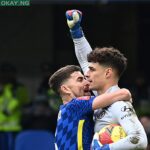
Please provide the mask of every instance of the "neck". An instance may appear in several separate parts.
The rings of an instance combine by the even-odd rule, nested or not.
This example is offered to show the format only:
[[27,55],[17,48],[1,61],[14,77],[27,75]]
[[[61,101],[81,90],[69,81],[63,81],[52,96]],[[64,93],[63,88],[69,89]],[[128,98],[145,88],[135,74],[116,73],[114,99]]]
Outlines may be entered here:
[[98,95],[105,93],[109,88],[113,86],[118,85],[118,82],[113,82],[106,84],[104,87],[98,90],[97,89]]
[[71,101],[74,97],[73,97],[69,95],[64,95],[62,96],[61,97],[64,105],[65,104],[66,104]]

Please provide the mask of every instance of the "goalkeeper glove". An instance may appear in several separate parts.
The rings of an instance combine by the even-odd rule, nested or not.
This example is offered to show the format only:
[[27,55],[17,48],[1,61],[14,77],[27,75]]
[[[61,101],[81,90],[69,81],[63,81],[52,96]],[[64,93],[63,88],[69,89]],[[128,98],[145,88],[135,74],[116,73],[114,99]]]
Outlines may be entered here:
[[109,144],[102,145],[99,141],[99,137],[98,133],[95,133],[92,143],[92,150],[110,150],[109,145]]
[[80,24],[82,19],[82,12],[78,10],[70,10],[66,11],[66,13],[67,23],[70,29],[70,32],[72,36],[72,38],[79,38],[83,37],[83,32],[81,26],[80,28]]

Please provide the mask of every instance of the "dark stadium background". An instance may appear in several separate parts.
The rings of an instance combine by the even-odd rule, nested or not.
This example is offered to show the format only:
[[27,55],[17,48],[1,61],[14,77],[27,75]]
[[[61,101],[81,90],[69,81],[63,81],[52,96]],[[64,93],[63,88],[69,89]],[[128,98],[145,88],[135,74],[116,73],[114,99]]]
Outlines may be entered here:
[[[128,69],[126,73],[126,79],[133,81],[138,72],[144,72],[148,76],[150,75],[149,62],[149,56],[150,52],[149,48],[150,30],[150,2],[113,2],[105,4],[95,1],[92,3],[92,1],[79,3],[68,1],[63,4],[63,2],[59,3],[59,1],[46,1],[36,3],[35,2],[29,7],[0,7],[0,26],[1,30],[0,43],[0,62],[8,61],[17,67],[20,79],[30,81],[31,86],[37,86],[37,82],[39,81],[41,73],[39,69],[42,62],[49,62],[57,67],[59,67],[68,64],[77,64],[77,62],[74,53],[73,45],[66,22],[65,15],[65,10],[74,8],[79,9],[83,12],[83,28],[86,36],[93,48],[97,46],[113,46],[120,49],[128,58]],[[35,82],[32,85],[31,82]]]
[[[11,64],[17,68],[17,79],[23,83],[28,89],[31,102],[35,100],[37,95],[37,90],[42,80],[43,73],[41,68],[42,64],[49,64],[50,73],[61,67],[68,64],[78,64],[75,56],[73,44],[66,21],[65,15],[65,11],[69,9],[80,9],[83,13],[82,26],[86,37],[94,49],[97,46],[101,47],[106,46],[113,46],[117,48],[122,52],[123,52],[128,59],[128,67],[120,82],[120,86],[131,89],[136,89],[136,79],[140,77],[144,78],[145,85],[141,88],[143,93],[138,93],[137,97],[141,94],[145,93],[148,94],[139,100],[133,102],[138,113],[143,115],[139,106],[148,107],[145,115],[149,117],[149,123],[150,121],[150,111],[148,111],[150,104],[150,83],[149,79],[150,73],[150,0],[96,0],[33,0],[30,7],[0,7],[0,64],[7,63]],[[25,119],[25,128],[29,128],[27,122]]]

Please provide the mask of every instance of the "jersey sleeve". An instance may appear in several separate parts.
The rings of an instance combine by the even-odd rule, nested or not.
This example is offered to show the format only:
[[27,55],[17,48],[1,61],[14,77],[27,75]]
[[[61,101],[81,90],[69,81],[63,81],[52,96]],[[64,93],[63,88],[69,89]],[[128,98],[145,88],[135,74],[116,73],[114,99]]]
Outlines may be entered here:
[[111,105],[111,112],[113,113],[113,117],[117,118],[116,119],[124,129],[127,135],[124,139],[122,139],[117,142],[110,144],[110,149],[113,150],[118,150],[122,149],[127,150],[141,149],[145,149],[147,146],[147,137],[143,127],[139,120],[131,103],[122,101],[120,101]]
[[73,39],[75,49],[75,53],[79,63],[84,73],[88,71],[88,67],[87,54],[89,54],[92,50],[92,49],[86,38],[84,36],[81,38],[77,39]]
[[90,96],[92,97],[88,96],[83,96],[85,97],[76,98],[73,103],[73,105],[71,109],[73,110],[71,111],[76,111],[76,114],[79,115],[93,113],[92,105],[93,101],[95,98],[95,96]]

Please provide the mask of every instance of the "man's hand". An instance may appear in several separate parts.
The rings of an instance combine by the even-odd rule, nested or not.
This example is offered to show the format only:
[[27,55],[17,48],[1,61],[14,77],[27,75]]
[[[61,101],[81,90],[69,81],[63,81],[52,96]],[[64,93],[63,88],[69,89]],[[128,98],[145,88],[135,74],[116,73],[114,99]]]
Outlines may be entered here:
[[67,23],[70,29],[72,30],[76,30],[76,29],[80,28],[80,25],[82,17],[82,12],[81,12],[78,10],[70,10],[66,11],[66,13]]
[[68,10],[67,12],[66,10],[66,15],[68,27],[70,28],[70,33],[71,31],[72,38],[81,38],[83,36],[83,32],[81,26],[80,25],[82,18],[82,12],[78,10]]
[[108,144],[104,145],[102,145],[99,141],[99,137],[98,133],[95,133],[93,138],[92,145],[92,150],[110,150],[109,145]]
[[128,89],[124,88],[120,89],[122,90],[122,97],[124,95],[125,96],[124,100],[126,101],[130,101],[132,104],[132,97],[131,93]]

